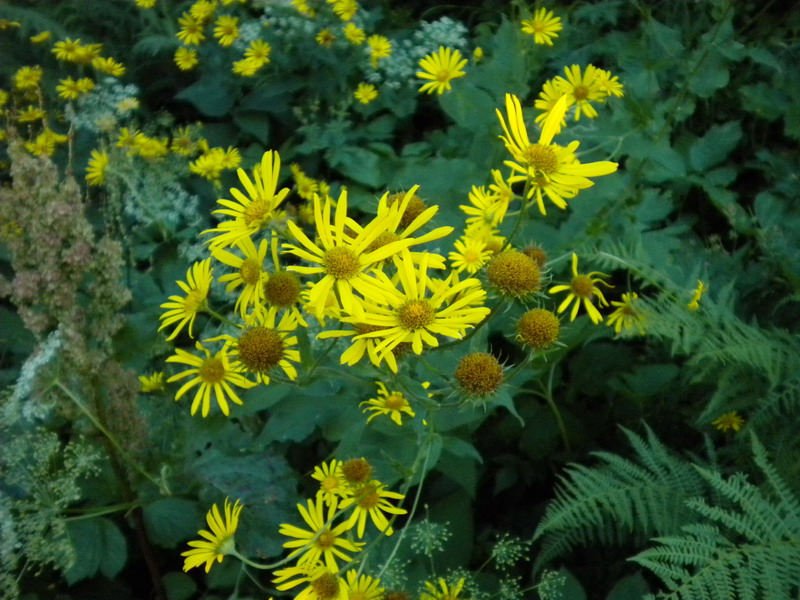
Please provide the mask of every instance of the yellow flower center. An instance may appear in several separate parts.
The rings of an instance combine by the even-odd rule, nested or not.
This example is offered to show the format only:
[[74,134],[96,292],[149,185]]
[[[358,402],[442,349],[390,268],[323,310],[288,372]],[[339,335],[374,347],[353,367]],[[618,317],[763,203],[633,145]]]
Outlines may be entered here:
[[526,312],[518,321],[516,326],[519,340],[534,349],[545,349],[549,347],[558,340],[560,328],[560,322],[557,316],[548,310],[538,308]]
[[249,371],[256,373],[264,373],[275,367],[284,358],[284,340],[276,330],[261,326],[257,326],[247,330],[241,335],[238,341],[238,351],[239,359]]
[[572,93],[576,101],[584,100],[588,98],[589,94],[589,89],[585,86],[579,85],[575,86]]
[[572,278],[570,287],[572,292],[577,296],[581,298],[590,298],[593,293],[594,285],[590,277],[586,275],[578,275]]
[[321,486],[324,491],[330,491],[336,489],[339,485],[339,481],[336,477],[332,476],[326,476],[321,482]]
[[198,375],[203,382],[212,385],[216,385],[224,379],[226,372],[225,367],[221,359],[215,357],[211,357],[204,360],[199,369]]
[[338,579],[333,573],[325,573],[310,583],[313,591],[320,600],[332,600],[338,597],[339,593],[339,588]]
[[367,248],[366,252],[371,252],[389,244],[393,242],[401,239],[396,233],[387,231],[380,234]]
[[372,467],[365,458],[359,458],[357,459],[351,459],[343,463],[342,468],[342,472],[346,480],[352,484],[364,483],[369,480],[372,474]]
[[466,263],[471,264],[479,261],[480,257],[479,253],[473,250],[469,250],[464,253],[463,258]]
[[259,226],[264,222],[270,211],[270,205],[267,201],[259,199],[252,202],[243,212],[243,218],[246,226],[249,228],[254,225]]
[[330,530],[326,529],[320,533],[315,542],[317,546],[323,549],[331,548],[334,544],[336,540],[336,537]]
[[504,295],[520,298],[526,297],[537,291],[540,286],[541,275],[538,266],[534,260],[525,254],[513,249],[509,249],[494,257],[487,268],[487,277],[490,283],[497,288]]
[[461,390],[472,396],[483,397],[494,394],[503,382],[503,369],[495,357],[488,353],[478,352],[464,356],[459,363],[455,372],[455,378]]
[[537,144],[531,144],[522,151],[524,161],[533,169],[544,174],[550,174],[556,171],[559,165],[558,157],[553,149],[549,145]]
[[331,249],[326,252],[323,258],[323,265],[326,273],[331,275],[337,279],[350,279],[359,273],[361,268],[358,257],[352,250],[342,247],[337,247]]
[[240,276],[246,285],[253,285],[257,284],[260,278],[261,270],[261,266],[260,262],[254,259],[249,258],[244,260],[239,270],[240,272]]
[[397,315],[402,327],[412,331],[423,328],[432,323],[435,319],[435,311],[427,300],[410,300],[399,309]]
[[196,289],[191,289],[184,300],[183,310],[187,313],[196,313],[202,311],[205,305],[206,295],[204,291]]
[[264,294],[267,301],[271,304],[281,307],[288,307],[298,301],[302,288],[300,280],[294,273],[286,271],[278,271],[271,275],[264,284]]
[[451,74],[450,71],[446,70],[442,70],[438,71],[436,75],[438,81],[441,82],[447,82],[451,78]]
[[402,393],[398,392],[392,392],[386,397],[385,404],[386,408],[393,410],[399,410],[406,406],[406,401]]
[[380,497],[374,485],[366,486],[357,492],[356,495],[358,498],[358,505],[363,509],[368,511],[376,507],[380,501]]

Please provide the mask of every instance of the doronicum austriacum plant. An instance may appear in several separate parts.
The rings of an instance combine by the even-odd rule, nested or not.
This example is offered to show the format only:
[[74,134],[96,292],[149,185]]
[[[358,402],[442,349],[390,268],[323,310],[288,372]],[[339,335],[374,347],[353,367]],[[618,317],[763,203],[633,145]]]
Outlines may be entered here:
[[104,4],[7,1],[0,10],[0,341],[0,589],[5,599],[85,598],[370,600],[793,599],[800,597],[800,396],[798,324],[798,139],[797,12],[776,3],[583,1],[570,3],[470,2],[451,4],[342,0],[121,0]]

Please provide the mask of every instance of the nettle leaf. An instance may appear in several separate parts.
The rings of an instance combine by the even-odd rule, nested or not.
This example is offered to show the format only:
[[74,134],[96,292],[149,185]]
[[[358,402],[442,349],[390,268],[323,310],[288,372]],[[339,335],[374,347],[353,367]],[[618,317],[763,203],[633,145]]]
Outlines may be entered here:
[[70,585],[94,576],[99,572],[109,578],[116,576],[123,568],[127,560],[127,548],[125,538],[116,525],[111,520],[104,518],[94,518],[69,521],[67,526],[71,543],[75,549],[77,558],[74,564],[66,571],[65,576]]
[[701,138],[692,145],[689,152],[690,165],[696,172],[702,172],[723,162],[739,143],[743,134],[739,121],[732,121],[721,125],[713,127]]

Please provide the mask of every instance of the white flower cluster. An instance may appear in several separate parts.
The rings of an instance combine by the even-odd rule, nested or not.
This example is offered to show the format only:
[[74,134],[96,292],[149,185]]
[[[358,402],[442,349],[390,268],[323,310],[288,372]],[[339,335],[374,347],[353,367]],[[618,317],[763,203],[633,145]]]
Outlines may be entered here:
[[[56,330],[49,335],[27,359],[22,366],[12,394],[6,408],[12,407],[16,404],[28,399],[33,391],[34,385],[41,370],[53,360],[63,343],[60,330]],[[28,421],[34,421],[44,418],[49,412],[50,406],[40,402],[25,402],[21,407],[21,416]]]
[[96,85],[93,90],[79,98],[76,102],[67,105],[65,114],[69,122],[77,129],[83,129],[96,133],[113,131],[121,122],[125,122],[138,106],[138,100],[139,88],[133,84],[123,84],[113,77],[107,77]]

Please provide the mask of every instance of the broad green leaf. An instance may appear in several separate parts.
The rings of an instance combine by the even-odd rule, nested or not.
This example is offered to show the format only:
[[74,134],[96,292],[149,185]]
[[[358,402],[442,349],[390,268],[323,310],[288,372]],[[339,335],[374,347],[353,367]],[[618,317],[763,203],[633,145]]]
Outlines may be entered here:
[[182,498],[161,498],[145,506],[143,510],[143,516],[148,536],[154,543],[167,548],[174,548],[181,542],[195,535],[198,529],[203,523],[202,515],[195,501]]
[[204,115],[212,117],[221,117],[227,115],[235,103],[234,86],[230,78],[217,74],[208,74],[176,95],[176,99],[186,101],[192,104]]
[[690,164],[695,171],[702,173],[725,160],[738,144],[742,137],[742,130],[738,121],[733,121],[713,127],[707,131],[705,135],[693,144],[689,152]]

